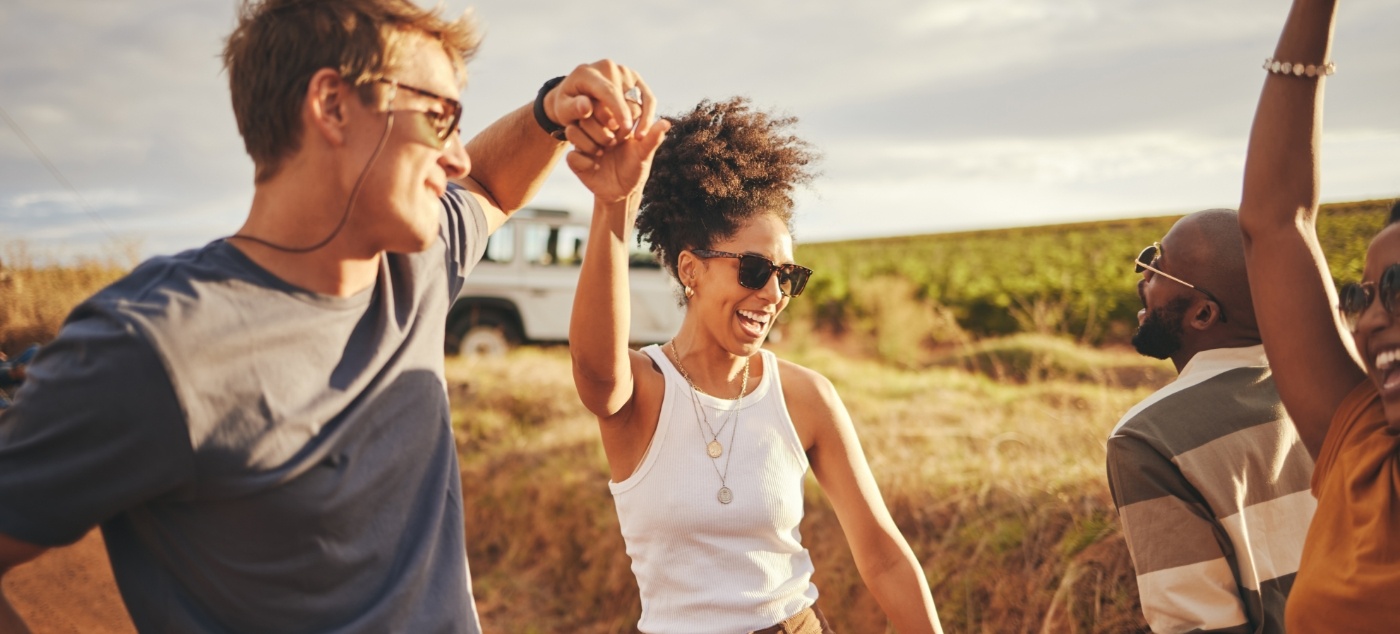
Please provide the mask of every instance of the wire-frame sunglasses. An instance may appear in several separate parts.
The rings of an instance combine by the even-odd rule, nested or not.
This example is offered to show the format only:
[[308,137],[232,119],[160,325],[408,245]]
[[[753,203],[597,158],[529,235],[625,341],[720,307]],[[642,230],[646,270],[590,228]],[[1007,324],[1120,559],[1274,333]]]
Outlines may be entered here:
[[1348,283],[1339,290],[1339,311],[1346,325],[1352,332],[1356,332],[1360,317],[1379,295],[1381,305],[1392,318],[1395,318],[1397,306],[1400,306],[1400,263],[1389,265],[1383,272],[1378,282]]
[[739,260],[738,273],[738,281],[741,286],[755,290],[763,288],[768,282],[772,274],[776,271],[780,293],[789,297],[795,297],[801,294],[813,270],[793,263],[778,265],[768,258],[755,254],[742,254],[710,250],[692,250],[693,254],[703,259],[718,258],[733,258]]
[[1220,322],[1228,322],[1223,303],[1207,289],[1190,283],[1157,268],[1157,263],[1163,253],[1163,247],[1158,241],[1140,251],[1135,261],[1135,272],[1151,271],[1154,275],[1159,275],[1202,293],[1208,298],[1216,303],[1220,311]]
[[376,82],[389,84],[392,88],[387,101],[392,102],[399,88],[438,101],[442,106],[442,112],[430,110],[409,110],[423,115],[432,127],[435,135],[443,148],[447,145],[458,128],[463,110],[461,102],[450,97],[443,96],[427,90],[408,85],[393,79],[381,77],[375,79]]

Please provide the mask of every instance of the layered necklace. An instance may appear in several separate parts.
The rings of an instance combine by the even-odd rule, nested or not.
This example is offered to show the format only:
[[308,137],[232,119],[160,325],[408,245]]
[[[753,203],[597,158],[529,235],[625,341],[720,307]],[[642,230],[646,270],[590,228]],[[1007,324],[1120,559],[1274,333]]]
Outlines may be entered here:
[[[706,443],[706,453],[711,459],[711,463],[721,481],[721,486],[716,497],[722,505],[732,503],[733,493],[727,486],[727,474],[738,425],[738,417],[747,388],[750,372],[749,358],[745,359],[740,390],[734,408],[728,411],[722,420],[718,431],[711,425],[704,407],[695,394],[706,394],[693,381],[684,367],[673,339],[668,343],[677,368],[691,389],[690,393],[692,404],[697,414],[697,421],[702,441]],[[725,449],[718,439],[730,421],[734,423],[729,441],[731,451],[726,455]],[[717,464],[717,459],[725,455],[725,464],[722,472]]]

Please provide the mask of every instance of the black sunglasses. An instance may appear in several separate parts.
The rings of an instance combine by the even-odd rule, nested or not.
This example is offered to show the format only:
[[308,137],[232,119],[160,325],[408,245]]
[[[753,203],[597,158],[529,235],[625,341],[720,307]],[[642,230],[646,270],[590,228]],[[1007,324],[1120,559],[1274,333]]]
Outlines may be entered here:
[[1355,333],[1361,316],[1379,295],[1382,307],[1391,315],[1395,315],[1397,304],[1397,296],[1400,296],[1400,262],[1387,267],[1383,272],[1378,283],[1374,282],[1350,283],[1343,286],[1339,291],[1339,310],[1348,328]]
[[[432,126],[435,134],[445,147],[458,127],[463,110],[463,106],[458,100],[404,84],[396,80],[380,77],[373,81],[389,84],[396,91],[400,88],[438,101],[442,104],[442,112],[415,110],[424,115]],[[397,92],[391,92],[389,97],[391,103]]]
[[1204,288],[1192,284],[1172,275],[1160,270],[1157,266],[1157,262],[1161,257],[1163,250],[1161,243],[1155,242],[1140,252],[1135,261],[1135,273],[1141,273],[1146,270],[1174,281],[1187,287],[1200,292],[1216,303],[1220,311],[1220,322],[1227,322],[1224,306],[1217,297]]
[[771,275],[776,271],[781,294],[794,298],[801,294],[813,271],[808,268],[795,264],[776,265],[768,258],[754,254],[740,254],[728,252],[708,250],[692,250],[693,254],[703,259],[716,258],[734,258],[739,260],[738,275],[738,282],[743,287],[756,290],[763,288],[768,282]]

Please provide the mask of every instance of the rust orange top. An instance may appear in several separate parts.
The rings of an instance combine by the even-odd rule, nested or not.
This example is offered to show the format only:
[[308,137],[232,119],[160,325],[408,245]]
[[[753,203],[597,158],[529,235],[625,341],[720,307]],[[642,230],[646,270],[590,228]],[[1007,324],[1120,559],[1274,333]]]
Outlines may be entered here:
[[1377,388],[1368,378],[1343,400],[1333,420],[1316,463],[1311,487],[1319,503],[1306,540],[1298,573],[1287,603],[1286,622],[1289,634],[1320,632],[1392,632],[1400,622],[1400,516],[1400,431],[1389,427]]

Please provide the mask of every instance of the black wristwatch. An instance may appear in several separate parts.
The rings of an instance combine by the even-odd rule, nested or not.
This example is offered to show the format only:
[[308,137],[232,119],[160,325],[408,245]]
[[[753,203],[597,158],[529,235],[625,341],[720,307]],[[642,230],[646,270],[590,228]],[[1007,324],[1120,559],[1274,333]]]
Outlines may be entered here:
[[544,100],[547,94],[566,78],[561,76],[546,81],[540,89],[534,102],[533,110],[534,116],[539,126],[548,134],[555,139],[562,142],[566,140],[565,127],[549,119],[544,109]]

